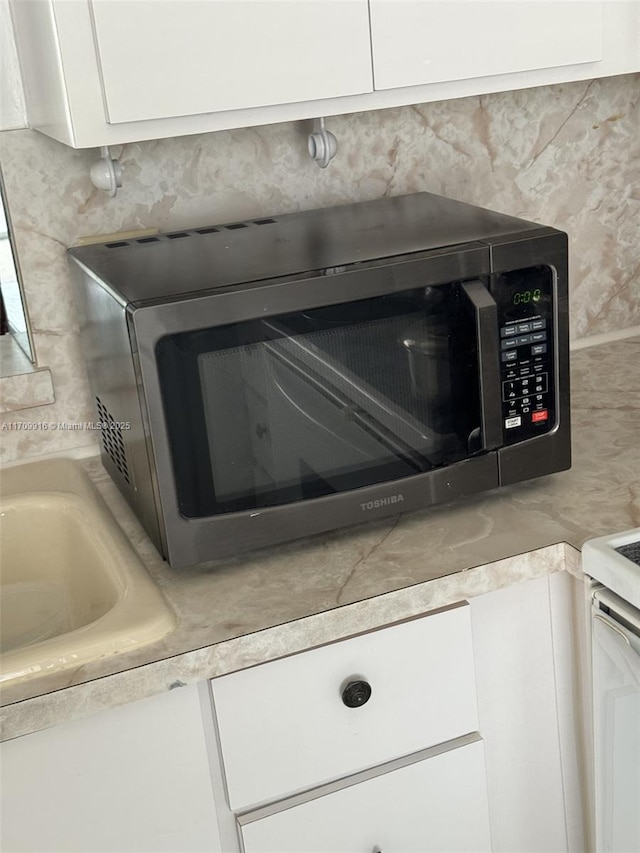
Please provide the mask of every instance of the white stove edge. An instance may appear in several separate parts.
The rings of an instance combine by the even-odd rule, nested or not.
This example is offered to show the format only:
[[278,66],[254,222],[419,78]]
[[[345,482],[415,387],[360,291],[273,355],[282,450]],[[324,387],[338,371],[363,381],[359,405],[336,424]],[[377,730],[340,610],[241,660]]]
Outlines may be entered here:
[[640,527],[622,533],[600,537],[584,543],[582,550],[582,565],[584,573],[602,584],[632,606],[640,610],[640,566],[615,551],[619,547],[640,541]]

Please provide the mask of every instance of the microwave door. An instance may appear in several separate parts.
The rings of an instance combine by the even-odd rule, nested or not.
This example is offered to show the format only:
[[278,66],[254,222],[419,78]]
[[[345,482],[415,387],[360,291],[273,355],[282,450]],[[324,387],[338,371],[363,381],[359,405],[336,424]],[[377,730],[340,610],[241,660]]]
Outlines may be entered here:
[[[386,443],[391,442],[398,450],[415,456],[417,450],[429,463],[428,467],[440,464],[443,454],[451,453],[458,441],[451,429],[440,433],[428,425],[436,419],[432,411],[442,406],[434,396],[424,396],[419,405],[421,420],[411,413],[411,407],[416,408],[415,390],[410,387],[412,381],[407,353],[402,346],[402,332],[407,322],[406,318],[394,318],[384,323],[389,327],[386,335],[380,335],[380,328],[368,330],[369,340],[362,340],[367,333],[360,328],[357,334],[366,356],[355,360],[357,365],[347,364],[357,347],[344,347],[344,338],[354,333],[347,328],[340,336],[337,331],[328,336],[318,333],[302,336],[283,337],[270,346],[270,351],[303,373],[326,392],[343,401],[342,405],[358,413],[358,417]],[[276,331],[283,333],[277,322],[266,321]],[[395,398],[389,397],[392,388]]]
[[186,518],[198,518],[285,504],[398,480],[468,459],[478,449],[469,437],[480,433],[481,422],[476,311],[458,284],[415,289],[379,298],[263,318],[171,336],[158,345],[158,362],[172,398],[165,409],[171,430],[180,511]]
[[[365,461],[370,457],[371,450],[388,453],[403,461],[414,474],[421,471],[421,466],[411,457],[415,455],[413,448],[353,400],[353,396],[348,397],[335,385],[331,384],[281,350],[276,350],[267,346],[274,361],[274,386],[288,403],[319,430],[329,434],[333,440],[338,441],[347,446]],[[305,403],[296,389],[304,388],[307,397],[312,397],[312,401]],[[344,430],[345,423],[353,424],[354,428],[349,436]],[[321,398],[324,402],[324,406],[318,404]],[[324,409],[324,418],[319,411]]]
[[[271,352],[281,363],[285,363],[300,376],[304,376],[306,382],[321,390],[326,397],[335,401],[340,407],[358,417],[362,423],[366,421],[379,435],[391,436],[398,447],[430,447],[435,451],[438,438],[408,413],[395,406],[380,392],[370,386],[361,378],[351,375],[341,365],[333,364],[326,355],[318,356],[309,350],[307,345],[297,346],[296,355],[307,355],[306,359],[295,359],[288,350],[289,341],[283,346],[277,353]],[[316,372],[315,368],[321,368],[321,372]]]
[[393,467],[396,478],[417,473],[422,469],[411,457],[411,449],[389,434],[336,389],[321,381],[307,368],[267,343],[262,346],[263,381],[256,383],[249,405],[250,417],[269,425],[262,432],[253,432],[252,457],[256,474],[261,480],[260,485],[283,483],[295,484],[297,499],[313,496],[313,491],[320,483],[325,491],[336,492],[344,488],[343,478],[348,474],[354,487],[369,484],[372,461]]
[[326,382],[319,382],[309,369],[281,351],[280,342],[265,341],[243,352],[203,354],[200,359],[210,459],[215,490],[221,501],[255,493],[269,503],[272,495],[281,494],[291,501],[344,490],[346,480],[352,488],[370,484],[382,465],[389,473],[389,479],[415,474],[424,468],[411,458],[411,450],[357,409],[352,400],[339,393]]

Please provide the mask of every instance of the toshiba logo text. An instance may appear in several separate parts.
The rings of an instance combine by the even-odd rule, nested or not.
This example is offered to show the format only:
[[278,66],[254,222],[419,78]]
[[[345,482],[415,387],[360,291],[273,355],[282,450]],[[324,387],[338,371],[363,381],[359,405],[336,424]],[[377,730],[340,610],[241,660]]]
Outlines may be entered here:
[[402,502],[404,502],[404,497],[402,494],[398,494],[373,500],[372,501],[364,502],[360,504],[362,511],[367,511]]

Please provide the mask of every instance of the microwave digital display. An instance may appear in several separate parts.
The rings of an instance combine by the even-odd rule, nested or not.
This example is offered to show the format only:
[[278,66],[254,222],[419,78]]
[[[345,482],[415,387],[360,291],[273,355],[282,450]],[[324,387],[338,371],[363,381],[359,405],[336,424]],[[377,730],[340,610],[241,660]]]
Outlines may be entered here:
[[495,276],[492,282],[493,291],[499,307],[502,408],[505,444],[510,445],[548,432],[556,427],[556,390],[554,370],[553,271],[547,266],[506,272]]
[[531,289],[521,290],[514,292],[512,298],[512,303],[514,306],[525,305],[531,302],[536,303],[540,301],[542,297],[542,292],[540,288],[536,288],[532,290]]

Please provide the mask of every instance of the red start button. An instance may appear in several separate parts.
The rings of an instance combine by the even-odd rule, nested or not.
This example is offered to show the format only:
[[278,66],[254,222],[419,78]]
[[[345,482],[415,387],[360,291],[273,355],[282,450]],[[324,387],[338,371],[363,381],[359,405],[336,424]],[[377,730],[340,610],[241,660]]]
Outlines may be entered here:
[[548,410],[540,410],[532,413],[532,422],[534,423],[546,421],[548,418]]

